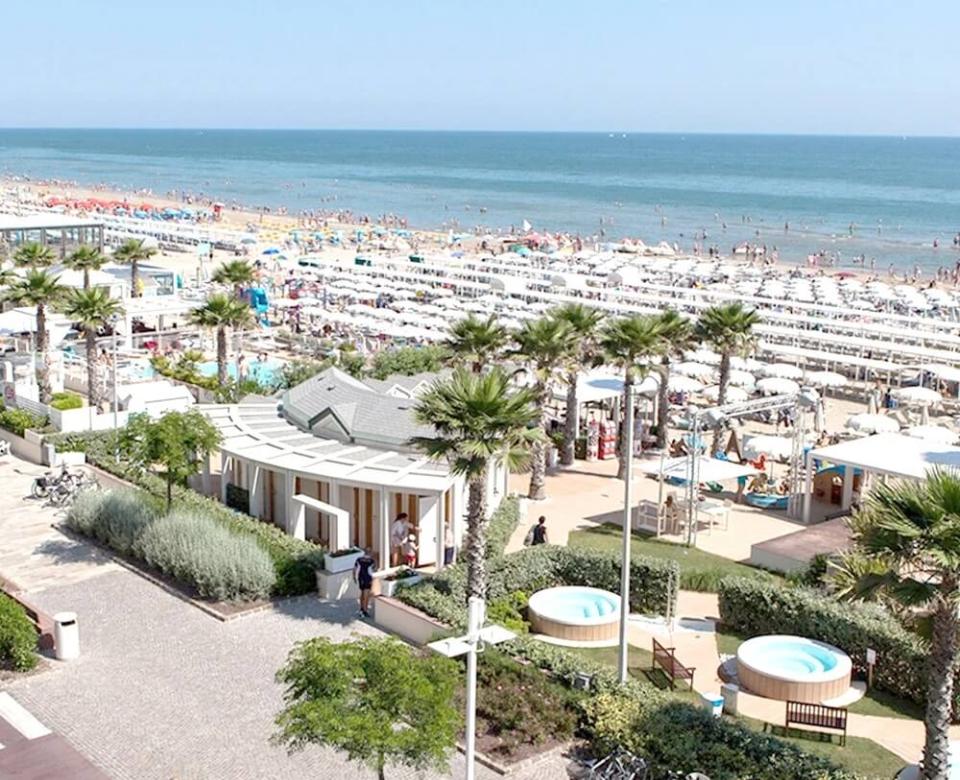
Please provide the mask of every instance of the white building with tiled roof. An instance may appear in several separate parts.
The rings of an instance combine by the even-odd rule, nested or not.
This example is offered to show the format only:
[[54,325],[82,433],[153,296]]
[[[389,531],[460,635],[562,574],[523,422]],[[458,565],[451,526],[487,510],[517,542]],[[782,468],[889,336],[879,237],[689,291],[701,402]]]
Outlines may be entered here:
[[[418,542],[418,566],[443,563],[443,525],[449,521],[458,549],[465,529],[466,495],[464,479],[451,474],[446,464],[430,460],[407,444],[412,436],[432,433],[413,418],[415,395],[430,385],[430,376],[381,381],[361,381],[333,367],[287,391],[281,399],[202,407],[223,436],[220,448],[220,496],[224,502],[281,527],[298,538],[319,541],[335,551],[352,545],[369,547],[382,566],[387,566],[390,524],[400,512],[407,512]],[[489,512],[497,506],[507,489],[507,470],[500,463],[491,467],[487,491]],[[215,464],[208,477],[216,477]]]

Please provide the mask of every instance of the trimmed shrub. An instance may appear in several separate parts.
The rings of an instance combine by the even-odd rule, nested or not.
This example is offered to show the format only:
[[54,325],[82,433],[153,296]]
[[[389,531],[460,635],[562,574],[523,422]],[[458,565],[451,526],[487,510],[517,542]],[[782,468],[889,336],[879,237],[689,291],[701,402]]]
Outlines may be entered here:
[[516,591],[511,594],[488,604],[486,613],[488,622],[500,625],[517,634],[528,633],[529,627],[522,613],[527,606],[530,597],[524,591]]
[[487,549],[486,554],[488,558],[503,555],[511,537],[519,523],[519,501],[517,497],[511,496],[503,499],[500,505],[490,518],[487,530]]
[[8,409],[0,405],[0,427],[13,433],[18,436],[23,437],[25,430],[29,429],[34,430],[41,430],[46,426],[47,422],[46,418],[28,411],[20,409]]
[[823,758],[811,754],[771,736],[756,733],[737,723],[715,718],[704,709],[677,701],[655,704],[620,694],[608,693],[594,698],[584,706],[586,724],[598,749],[611,749],[619,745],[641,755],[651,764],[652,777],[661,778],[672,772],[680,776],[699,771],[708,772],[713,780],[855,780],[855,775]]
[[[901,697],[922,704],[925,700],[927,672],[927,647],[921,638],[905,629],[895,617],[878,605],[838,602],[817,589],[774,587],[754,580],[735,578],[722,582],[719,593],[720,616],[724,627],[747,637],[769,634],[795,634],[829,643],[842,649],[851,657],[855,670],[864,673],[866,669],[866,649],[877,650],[878,661],[874,669],[875,686]],[[954,715],[959,712],[960,684],[955,688]]]
[[141,491],[129,490],[114,490],[110,491],[85,491],[78,496],[67,512],[65,523],[69,528],[99,541],[122,554],[129,555],[135,552],[135,544],[147,527],[159,514],[157,504]]
[[37,662],[38,633],[21,605],[4,594],[0,594],[0,665],[19,671],[25,671],[33,668]]
[[65,391],[53,393],[49,406],[60,411],[83,408],[83,400],[81,396],[75,393]]
[[193,585],[202,597],[219,600],[247,600],[268,597],[275,583],[275,573],[269,556],[254,540],[231,533],[206,515],[178,509],[169,515],[158,518],[146,528],[136,545],[136,551],[148,564],[177,579]]
[[[276,575],[273,593],[278,596],[299,595],[316,591],[315,569],[322,568],[323,548],[318,545],[292,537],[276,526],[230,509],[215,499],[204,496],[188,488],[175,485],[173,489],[174,507],[206,514],[232,532],[251,537],[266,551],[273,563]],[[115,435],[112,431],[63,434],[45,438],[61,452],[69,451],[84,452],[88,461],[107,472],[133,483],[159,499],[165,497],[166,483],[155,475],[138,471],[124,462],[116,463],[114,456]]]

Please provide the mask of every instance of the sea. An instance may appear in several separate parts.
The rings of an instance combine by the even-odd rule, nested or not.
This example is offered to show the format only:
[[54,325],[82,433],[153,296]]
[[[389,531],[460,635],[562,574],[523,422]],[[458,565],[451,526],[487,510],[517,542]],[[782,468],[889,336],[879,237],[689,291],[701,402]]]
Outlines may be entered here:
[[783,260],[801,263],[812,253],[827,252],[842,267],[874,267],[875,271],[954,268],[960,259],[955,240],[960,228],[960,138],[601,133],[256,130],[0,129],[0,175],[65,180],[161,194],[198,194],[252,207],[286,207],[289,213],[345,209],[359,215],[401,214],[414,228],[491,232],[518,229],[527,221],[536,231],[561,231],[611,241],[630,236],[654,244],[664,240],[686,249],[717,246],[724,255],[743,242],[777,249]]

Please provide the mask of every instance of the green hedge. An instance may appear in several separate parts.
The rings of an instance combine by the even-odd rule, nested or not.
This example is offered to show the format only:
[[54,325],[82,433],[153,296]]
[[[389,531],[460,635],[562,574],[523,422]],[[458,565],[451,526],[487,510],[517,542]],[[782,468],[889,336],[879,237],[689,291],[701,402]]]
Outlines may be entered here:
[[81,396],[75,393],[64,391],[62,392],[57,392],[53,394],[49,405],[53,408],[62,411],[83,408],[83,400]]
[[22,437],[26,429],[37,430],[42,430],[47,424],[46,418],[25,410],[19,409],[10,409],[4,408],[0,403],[0,427]]
[[[617,592],[620,586],[620,560],[617,554],[587,549],[542,545],[488,559],[488,600],[492,602],[520,591],[531,594],[543,588],[561,585],[576,585],[596,587]],[[466,564],[460,563],[445,569],[398,593],[398,598],[443,622],[459,629],[465,624],[466,586]],[[637,556],[631,558],[631,611],[646,614],[665,614],[669,605],[671,612],[675,611],[680,569],[675,562]]]
[[[878,661],[874,669],[874,682],[877,687],[900,697],[922,704],[925,700],[928,648],[919,637],[905,629],[891,614],[877,605],[840,602],[832,599],[819,590],[776,587],[754,580],[735,578],[722,581],[719,592],[719,610],[723,626],[746,637],[770,634],[794,634],[829,643],[842,649],[850,656],[855,669],[862,673],[866,668],[866,652],[868,648],[876,650]],[[960,683],[955,683],[954,715],[959,713]]]
[[[305,594],[316,591],[315,569],[322,568],[323,548],[311,542],[295,539],[277,526],[240,513],[225,506],[218,501],[181,486],[174,486],[174,507],[205,514],[235,533],[253,537],[271,558],[276,574],[273,595],[284,596]],[[58,451],[84,451],[89,462],[108,472],[133,483],[159,499],[165,497],[166,483],[155,475],[139,472],[122,461],[118,465],[114,458],[114,432],[94,432],[69,434],[47,437],[47,441],[54,444]]]
[[513,495],[504,499],[490,518],[487,531],[487,557],[491,557],[503,555],[511,537],[519,523],[519,499]]
[[0,594],[0,665],[18,671],[25,671],[33,668],[37,662],[38,635],[35,627],[19,604],[4,594]]

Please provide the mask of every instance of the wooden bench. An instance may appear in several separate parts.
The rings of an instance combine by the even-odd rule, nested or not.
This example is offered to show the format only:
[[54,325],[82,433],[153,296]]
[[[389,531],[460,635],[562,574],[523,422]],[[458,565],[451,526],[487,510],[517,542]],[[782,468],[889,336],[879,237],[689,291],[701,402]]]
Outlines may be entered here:
[[800,725],[810,727],[814,730],[829,735],[835,732],[840,732],[840,745],[845,747],[848,713],[847,709],[828,706],[820,704],[791,701],[786,701],[785,728],[789,731],[790,725]]
[[675,649],[665,647],[653,639],[653,664],[650,670],[655,670],[659,667],[669,680],[671,689],[673,689],[676,680],[689,680],[690,689],[693,690],[693,684],[695,668],[687,667],[676,658]]

